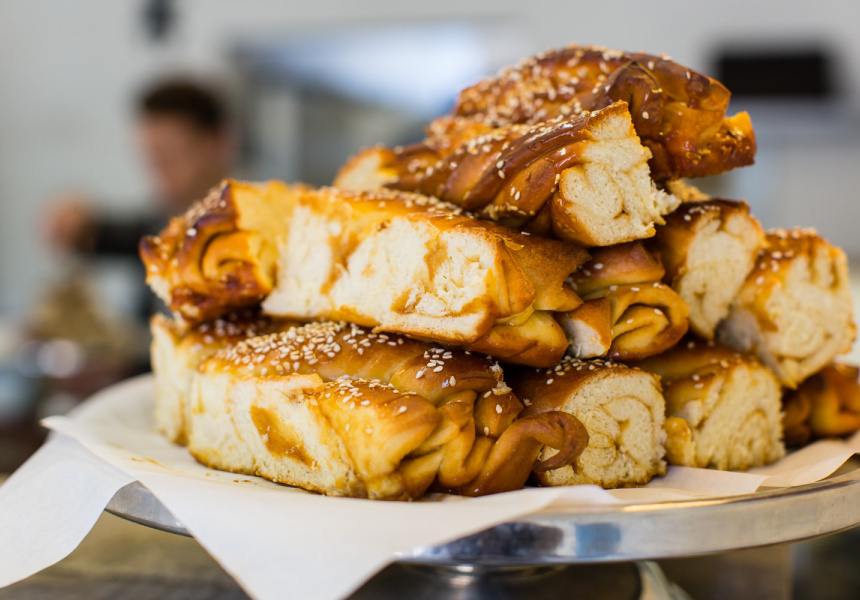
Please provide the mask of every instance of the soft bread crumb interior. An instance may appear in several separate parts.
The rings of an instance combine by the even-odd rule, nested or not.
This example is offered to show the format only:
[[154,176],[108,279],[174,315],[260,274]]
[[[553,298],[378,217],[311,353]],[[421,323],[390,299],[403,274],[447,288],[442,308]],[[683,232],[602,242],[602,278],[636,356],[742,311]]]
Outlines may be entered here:
[[691,428],[697,466],[726,470],[740,470],[773,462],[785,453],[781,438],[781,401],[780,388],[774,377],[764,367],[740,363],[721,373],[700,399],[691,399],[684,394],[677,393],[671,384],[666,388],[667,416],[683,418]]
[[513,306],[508,291],[510,273],[502,259],[505,251],[501,242],[479,230],[464,227],[438,228],[426,219],[395,217],[369,234],[353,247],[344,246],[336,232],[327,231],[327,221],[297,209],[294,232],[281,256],[277,288],[264,303],[264,309],[271,314],[301,318],[342,318],[371,326],[378,325],[390,331],[404,331],[454,343],[469,343],[483,335],[496,321],[524,308]]
[[[579,387],[564,403],[562,410],[574,415],[582,422],[589,434],[589,445],[575,463],[546,473],[546,483],[553,485],[572,485],[592,483],[608,488],[644,484],[655,475],[666,472],[663,460],[665,435],[663,428],[664,414],[664,400],[654,376],[639,371],[613,370],[605,377],[595,378]],[[542,459],[552,455],[556,451],[544,449]]]
[[[672,196],[656,189],[651,181],[648,162],[651,152],[640,144],[628,114],[609,115],[592,129],[593,140],[584,145],[582,153],[583,164],[569,168],[562,173],[554,206],[556,217],[565,231],[556,231],[564,237],[588,245],[604,246],[654,236],[654,223],[663,224],[662,216],[675,209],[681,203]],[[566,218],[573,222],[568,228],[563,225]]]
[[761,236],[756,223],[747,215],[733,214],[724,222],[717,218],[708,220],[697,232],[690,245],[682,274],[673,282],[673,287],[690,307],[690,324],[694,331],[707,339],[712,339],[717,324],[729,313],[729,307],[755,264],[755,259]]

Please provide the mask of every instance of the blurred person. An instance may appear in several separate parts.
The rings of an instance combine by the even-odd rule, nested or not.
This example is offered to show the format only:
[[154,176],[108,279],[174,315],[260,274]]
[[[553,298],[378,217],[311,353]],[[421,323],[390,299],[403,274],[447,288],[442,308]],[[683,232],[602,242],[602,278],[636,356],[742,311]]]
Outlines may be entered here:
[[[147,334],[142,322],[161,307],[145,284],[145,271],[138,257],[138,244],[142,236],[157,233],[166,225],[169,217],[182,212],[227,176],[234,158],[233,132],[229,122],[226,103],[214,91],[186,79],[172,79],[143,91],[136,103],[135,132],[152,193],[146,212],[126,217],[111,216],[98,210],[92,199],[84,195],[68,194],[57,198],[50,206],[42,223],[47,242],[63,254],[64,264],[61,279],[47,283],[44,293],[31,304],[27,318],[27,336],[45,357],[56,348],[65,349],[67,354],[37,367],[47,384],[39,409],[43,415],[65,412],[69,406],[108,384],[148,369]],[[92,292],[93,274],[88,262],[100,258],[127,258],[124,265],[135,288],[128,290],[128,300],[134,304],[117,314],[108,309],[106,299]]]
[[185,79],[176,79],[163,82],[145,91],[138,100],[136,132],[139,145],[154,196],[149,214],[123,218],[111,217],[97,210],[89,197],[73,194],[59,197],[49,208],[44,222],[45,234],[50,245],[62,251],[99,256],[136,256],[138,242],[143,235],[157,233],[166,223],[169,217],[185,210],[194,201],[201,198],[229,172],[235,155],[234,137],[229,121],[226,103],[217,93],[203,86]]

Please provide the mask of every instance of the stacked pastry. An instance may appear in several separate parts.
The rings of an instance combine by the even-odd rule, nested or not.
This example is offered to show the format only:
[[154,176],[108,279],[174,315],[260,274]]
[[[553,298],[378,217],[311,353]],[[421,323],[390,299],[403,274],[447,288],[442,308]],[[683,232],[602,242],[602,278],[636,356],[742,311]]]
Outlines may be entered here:
[[327,494],[411,500],[430,490],[476,495],[516,489],[529,480],[544,486],[592,483],[607,487],[642,485],[674,465],[740,470],[776,460],[784,453],[781,402],[786,399],[786,434],[795,443],[860,427],[858,373],[832,362],[854,341],[854,326],[844,255],[810,230],[764,233],[744,202],[709,198],[681,179],[721,173],[753,162],[755,140],[748,114],[725,115],[730,93],[719,82],[662,57],[572,46],[534,57],[462,92],[453,113],[429,124],[425,141],[408,147],[364,149],[344,165],[331,188],[226,181],[159,234],[140,243],[149,283],[175,314],[153,320],[157,423],[164,433],[209,466],[263,477]]

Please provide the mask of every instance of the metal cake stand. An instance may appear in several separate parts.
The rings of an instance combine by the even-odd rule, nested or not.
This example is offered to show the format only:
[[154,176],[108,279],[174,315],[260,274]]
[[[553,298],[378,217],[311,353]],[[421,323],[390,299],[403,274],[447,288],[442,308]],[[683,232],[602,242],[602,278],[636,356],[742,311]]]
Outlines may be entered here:
[[[664,578],[656,565],[647,561],[662,558],[687,557],[810,539],[849,529],[860,523],[860,460],[852,459],[826,480],[802,486],[766,490],[747,495],[723,498],[612,506],[583,507],[575,512],[541,512],[438,546],[420,547],[398,557],[399,562],[384,570],[357,592],[352,598],[513,598],[540,597],[646,599],[679,599],[687,596]],[[183,525],[140,483],[132,483],[118,491],[105,510],[132,521],[176,534],[189,535]]]

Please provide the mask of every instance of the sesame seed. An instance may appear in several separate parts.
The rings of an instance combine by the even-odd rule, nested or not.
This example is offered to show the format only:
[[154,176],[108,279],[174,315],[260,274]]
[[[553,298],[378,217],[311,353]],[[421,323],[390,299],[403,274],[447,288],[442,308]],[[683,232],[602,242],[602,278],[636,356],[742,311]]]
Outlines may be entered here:
[[497,414],[501,414],[503,411],[502,406],[499,404],[497,404],[495,408]]
[[486,426],[483,428],[483,432],[485,436],[489,436],[489,433],[490,431],[488,426]]

